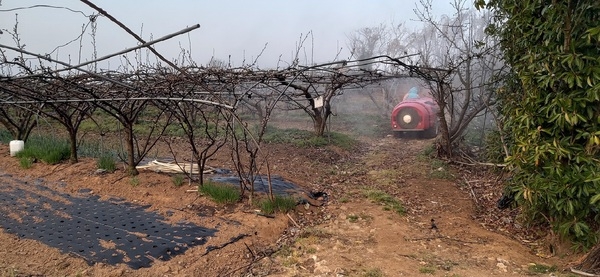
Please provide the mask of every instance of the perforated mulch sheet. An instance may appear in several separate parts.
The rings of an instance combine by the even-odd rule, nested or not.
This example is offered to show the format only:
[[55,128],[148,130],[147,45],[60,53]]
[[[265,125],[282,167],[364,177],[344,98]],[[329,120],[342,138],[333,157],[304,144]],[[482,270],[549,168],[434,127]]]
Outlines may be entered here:
[[213,236],[217,230],[186,223],[175,225],[168,224],[161,215],[151,212],[145,211],[145,207],[135,205],[116,199],[104,201],[95,196],[73,196],[55,191],[45,186],[43,180],[39,179],[32,182],[25,182],[14,178],[9,174],[0,175],[0,226],[7,232],[25,238],[37,240],[66,253],[72,253],[85,259],[89,263],[102,262],[110,264],[124,263],[133,268],[148,267],[154,259],[167,260],[176,255],[183,253],[191,247],[204,244],[208,236]]

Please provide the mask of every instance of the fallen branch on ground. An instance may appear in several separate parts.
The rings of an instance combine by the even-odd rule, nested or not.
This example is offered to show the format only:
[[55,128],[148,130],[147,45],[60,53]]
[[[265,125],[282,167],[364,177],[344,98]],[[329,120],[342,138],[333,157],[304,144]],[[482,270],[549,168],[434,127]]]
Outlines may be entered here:
[[296,222],[290,215],[289,212],[287,215],[288,217],[294,225],[298,228],[300,228],[300,225],[297,223]]
[[485,163],[481,162],[471,161],[473,162],[469,163],[453,160],[452,163],[456,163],[461,165],[472,166],[487,166],[502,167],[506,167],[506,164]]
[[570,270],[571,272],[579,275],[591,277],[595,277],[600,276],[600,275],[596,275],[596,274],[589,273],[572,268],[570,268]]
[[249,211],[243,211],[244,213],[253,214],[269,218],[275,218],[275,216],[274,215],[266,214],[259,211],[261,210],[256,210],[251,212]]
[[237,236],[230,239],[231,240],[223,244],[216,246],[208,246],[206,249],[205,253],[200,256],[204,256],[215,250],[221,249],[242,239],[243,238],[250,236],[251,235],[245,234],[241,234]]
[[478,200],[473,189],[473,188],[470,183],[466,178],[467,177],[463,177],[466,183],[470,190],[472,196],[476,204],[480,204],[478,202]]

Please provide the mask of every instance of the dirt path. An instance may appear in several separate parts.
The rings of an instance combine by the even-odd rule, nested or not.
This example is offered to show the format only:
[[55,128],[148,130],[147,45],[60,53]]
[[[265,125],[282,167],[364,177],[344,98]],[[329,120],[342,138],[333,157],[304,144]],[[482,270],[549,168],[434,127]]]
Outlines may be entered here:
[[[75,165],[50,166],[36,163],[32,169],[23,170],[18,165],[18,160],[8,156],[8,147],[0,145],[0,169],[26,181],[43,176],[49,187],[62,193],[75,194],[83,189],[90,189],[90,194],[103,199],[118,197],[132,203],[149,205],[148,210],[163,215],[171,223],[185,221],[220,230],[204,246],[192,248],[168,261],[155,261],[151,267],[133,270],[125,265],[88,264],[82,259],[30,239],[22,239],[0,231],[0,276],[422,276],[426,275],[443,276],[550,276],[549,273],[537,273],[530,270],[533,264],[543,265],[535,268],[563,267],[572,257],[543,258],[534,254],[532,249],[506,236],[488,230],[474,219],[474,207],[471,197],[453,181],[450,170],[436,167],[419,155],[432,141],[410,141],[386,138],[372,142],[364,151],[346,153],[338,149],[299,149],[286,146],[271,146],[270,157],[275,164],[274,172],[307,188],[324,190],[330,194],[327,205],[320,207],[299,205],[294,213],[269,218],[255,215],[255,207],[244,204],[233,206],[218,206],[202,197],[186,192],[190,187],[174,187],[168,175],[144,171],[135,182],[120,171],[106,175],[96,175],[94,160],[85,160]],[[387,209],[365,196],[367,191],[384,191],[400,200],[406,209],[404,216]],[[225,166],[228,159],[227,155],[212,161],[214,166]],[[228,245],[231,239],[241,234],[249,235]],[[555,276],[570,276],[556,271]],[[55,182],[67,184],[58,187]]]
[[[486,229],[478,222],[474,221],[474,206],[471,198],[452,181],[427,177],[440,168],[430,169],[417,155],[431,141],[405,141],[388,138],[374,144],[362,161],[365,174],[361,180],[363,189],[348,188],[351,196],[329,206],[328,211],[332,216],[331,220],[307,230],[289,250],[290,254],[279,259],[282,264],[294,264],[282,276],[370,276],[417,276],[427,274],[439,276],[530,276],[553,266],[561,267],[566,262],[556,258],[547,259],[536,256],[530,248],[514,240]],[[394,192],[396,197],[400,198],[408,210],[407,215],[398,215],[365,198],[364,189],[381,188]],[[432,220],[436,227],[432,229]]]

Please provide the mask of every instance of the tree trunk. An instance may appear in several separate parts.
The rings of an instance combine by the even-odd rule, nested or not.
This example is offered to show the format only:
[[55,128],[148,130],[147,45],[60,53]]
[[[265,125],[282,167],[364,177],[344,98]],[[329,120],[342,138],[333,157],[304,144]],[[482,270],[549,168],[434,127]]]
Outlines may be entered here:
[[77,148],[77,131],[72,128],[70,128],[68,129],[70,144],[70,152],[71,150],[70,157],[70,163],[73,164],[77,163],[78,161]]
[[446,101],[446,96],[451,95],[449,88],[447,88],[445,83],[438,81],[436,84],[436,88],[432,92],[439,109],[437,114],[439,123],[439,129],[441,134],[441,138],[436,143],[437,155],[441,157],[451,157],[453,153],[452,148],[452,138],[450,132],[450,127],[446,118],[446,109],[452,109],[452,103],[448,104]]
[[127,123],[129,124],[124,124],[126,137],[127,162],[127,170],[129,175],[134,176],[138,175],[139,173],[136,168],[134,153],[135,153],[133,135],[133,124],[131,123]]
[[319,116],[314,118],[314,127],[315,135],[319,137],[323,136],[325,132],[326,126],[326,119],[322,117]]
[[440,128],[439,129],[441,133],[441,139],[438,143],[438,156],[445,157],[451,157],[453,152],[451,148],[452,148],[452,144],[449,132],[448,123],[444,115],[443,110],[440,106],[439,122],[440,126]]
[[[203,172],[206,166],[206,160],[203,158],[198,158],[197,163],[199,175],[199,186],[203,186],[204,184],[204,176]],[[190,171],[190,177],[192,173]]]

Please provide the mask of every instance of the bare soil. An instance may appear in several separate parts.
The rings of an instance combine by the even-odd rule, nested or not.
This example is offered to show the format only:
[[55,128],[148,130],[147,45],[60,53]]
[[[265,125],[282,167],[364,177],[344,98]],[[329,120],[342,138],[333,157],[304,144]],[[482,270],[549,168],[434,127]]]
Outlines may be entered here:
[[[96,175],[96,162],[90,159],[83,159],[77,164],[48,165],[36,162],[31,169],[21,169],[18,159],[9,156],[8,145],[0,145],[0,173],[7,173],[24,180],[43,178],[48,186],[60,192],[74,194],[84,188],[103,199],[118,197],[135,204],[151,205],[147,210],[169,215],[168,220],[174,222],[187,221],[219,231],[204,245],[194,247],[168,261],[155,261],[151,267],[134,270],[125,265],[89,264],[81,258],[30,239],[21,239],[0,229],[0,276],[425,276],[570,276],[564,269],[580,256],[560,246],[553,239],[519,224],[514,210],[500,211],[493,207],[501,192],[499,181],[476,168],[461,171],[437,165],[420,153],[431,144],[432,140],[405,140],[388,137],[367,141],[351,152],[333,147],[315,149],[298,148],[288,145],[267,145],[272,172],[309,190],[326,192],[329,196],[323,206],[298,205],[295,211],[270,218],[256,214],[256,208],[244,201],[236,205],[217,205],[205,197],[188,191],[195,188],[188,185],[175,187],[170,175],[142,170],[135,183],[122,168],[110,174]],[[399,199],[407,210],[403,216],[365,197],[365,189],[380,189]],[[211,160],[211,166],[229,168],[228,154]],[[555,272],[535,272],[534,265],[539,269],[555,267]],[[226,244],[241,234],[249,235],[238,241]],[[209,246],[222,248],[207,252]],[[224,223],[232,221],[240,222],[236,225]],[[66,186],[52,185],[62,181]]]

